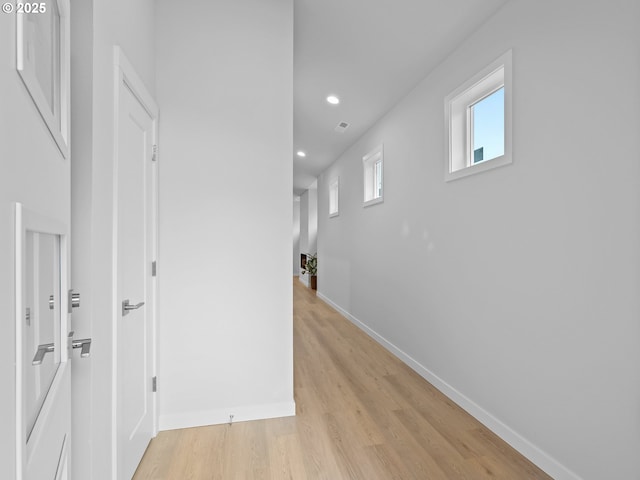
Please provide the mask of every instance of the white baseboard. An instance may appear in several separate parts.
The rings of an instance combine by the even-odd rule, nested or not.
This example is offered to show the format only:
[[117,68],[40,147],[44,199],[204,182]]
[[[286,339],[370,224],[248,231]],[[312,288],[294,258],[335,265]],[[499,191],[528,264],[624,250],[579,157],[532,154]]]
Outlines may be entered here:
[[449,398],[510,445],[525,457],[556,480],[583,480],[579,476],[485,410],[469,398],[447,383],[413,358],[338,305],[318,290],[317,296],[357,326],[402,361]]
[[239,407],[231,407],[223,409],[162,415],[159,416],[159,430],[161,431],[229,423],[231,414],[233,417],[232,422],[239,422],[291,416],[295,416],[295,401],[282,403]]

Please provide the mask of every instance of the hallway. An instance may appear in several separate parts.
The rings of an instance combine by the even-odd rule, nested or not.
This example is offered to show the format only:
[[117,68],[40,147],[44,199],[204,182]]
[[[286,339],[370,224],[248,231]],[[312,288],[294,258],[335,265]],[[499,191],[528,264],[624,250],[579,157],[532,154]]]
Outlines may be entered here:
[[294,345],[296,417],[292,417],[162,432],[152,441],[134,479],[293,479],[360,479],[364,480],[415,479],[537,479],[550,478],[449,400],[423,379],[323,302],[294,278]]

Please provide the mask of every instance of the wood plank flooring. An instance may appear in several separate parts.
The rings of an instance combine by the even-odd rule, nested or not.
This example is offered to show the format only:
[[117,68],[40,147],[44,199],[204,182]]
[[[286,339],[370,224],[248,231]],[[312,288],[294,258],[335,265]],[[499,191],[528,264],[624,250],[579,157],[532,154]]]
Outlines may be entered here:
[[294,348],[296,417],[161,432],[151,443],[133,479],[203,480],[358,479],[367,480],[506,479],[510,480],[550,478],[360,330],[316,297],[314,293],[294,278]]

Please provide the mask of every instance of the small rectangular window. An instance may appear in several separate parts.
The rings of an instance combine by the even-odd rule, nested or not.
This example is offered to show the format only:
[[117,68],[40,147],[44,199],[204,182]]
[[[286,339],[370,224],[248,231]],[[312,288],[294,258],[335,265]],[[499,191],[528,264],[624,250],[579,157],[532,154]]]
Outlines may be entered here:
[[364,192],[364,206],[375,204],[383,201],[383,146],[380,145],[363,157]]
[[329,217],[336,217],[339,213],[339,178],[337,178],[332,182],[330,183],[329,188]]
[[451,180],[496,167],[511,163],[511,50],[462,85],[444,99],[447,124],[447,167],[445,171],[445,180]]

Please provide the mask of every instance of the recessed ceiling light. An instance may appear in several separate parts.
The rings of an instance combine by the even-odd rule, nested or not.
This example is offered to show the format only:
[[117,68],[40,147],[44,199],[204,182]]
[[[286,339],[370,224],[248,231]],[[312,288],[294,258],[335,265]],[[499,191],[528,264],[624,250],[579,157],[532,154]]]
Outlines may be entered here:
[[340,99],[337,96],[333,95],[329,95],[326,100],[327,100],[327,102],[333,105],[336,105],[340,103]]
[[306,157],[306,153],[303,151],[298,151],[297,153],[297,157],[298,156],[303,158]]

